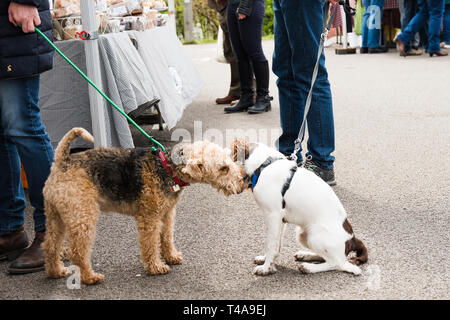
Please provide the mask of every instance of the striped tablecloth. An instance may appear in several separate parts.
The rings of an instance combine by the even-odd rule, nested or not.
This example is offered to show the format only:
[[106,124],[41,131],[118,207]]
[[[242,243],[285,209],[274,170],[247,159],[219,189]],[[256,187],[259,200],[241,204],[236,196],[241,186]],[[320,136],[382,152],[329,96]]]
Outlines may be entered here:
[[395,9],[399,8],[398,1],[399,0],[385,0],[384,9]]

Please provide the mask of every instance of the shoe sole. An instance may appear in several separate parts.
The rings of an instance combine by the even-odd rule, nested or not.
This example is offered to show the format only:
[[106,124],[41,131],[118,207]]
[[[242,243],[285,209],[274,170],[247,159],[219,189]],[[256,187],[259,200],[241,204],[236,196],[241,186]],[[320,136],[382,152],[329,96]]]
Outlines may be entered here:
[[338,184],[337,183],[336,180],[332,180],[334,181],[329,181],[326,183],[330,186],[334,186]]
[[243,109],[238,111],[228,111],[224,110],[224,113],[228,114],[235,113],[247,112],[248,108],[247,109]]
[[216,101],[215,103],[218,105],[228,105],[232,103],[233,101],[240,100],[238,99],[240,98],[229,101],[219,102]]
[[43,271],[45,270],[45,267],[43,266],[39,267],[26,269],[18,269],[8,268],[8,273],[13,275],[17,275],[24,274],[33,273]]
[[248,113],[251,114],[260,114],[271,111],[271,107],[267,107],[265,110],[261,111],[256,111],[248,110]]
[[12,261],[18,258],[26,249],[27,248],[22,248],[24,249],[21,249],[11,252],[8,253],[0,256],[0,261]]

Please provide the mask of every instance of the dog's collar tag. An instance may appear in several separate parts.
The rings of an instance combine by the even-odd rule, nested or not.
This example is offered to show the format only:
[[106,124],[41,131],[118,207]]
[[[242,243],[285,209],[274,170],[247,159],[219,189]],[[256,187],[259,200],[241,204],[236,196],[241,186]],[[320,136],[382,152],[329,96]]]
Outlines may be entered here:
[[181,179],[174,175],[172,168],[169,167],[167,160],[162,150],[160,150],[158,154],[158,156],[162,163],[165,168],[169,174],[172,178],[175,183],[175,185],[171,187],[171,190],[174,192],[178,192],[181,188],[181,187],[188,186],[189,186],[189,184],[181,180]]

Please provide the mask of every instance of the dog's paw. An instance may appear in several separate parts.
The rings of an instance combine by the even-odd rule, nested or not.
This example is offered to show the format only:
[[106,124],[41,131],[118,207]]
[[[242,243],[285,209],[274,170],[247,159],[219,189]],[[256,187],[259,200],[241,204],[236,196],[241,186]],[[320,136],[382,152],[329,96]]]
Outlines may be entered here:
[[308,261],[315,262],[324,262],[325,260],[321,257],[315,254],[311,253],[307,251],[299,250],[294,255],[294,259],[297,261],[310,262]]
[[353,274],[358,276],[362,274],[362,270],[358,267],[356,267],[352,272]]
[[353,273],[355,275],[361,275],[362,273],[362,272],[361,268],[351,263],[346,263],[345,265],[341,267],[341,270],[349,273]]
[[59,270],[50,270],[50,268],[46,267],[47,273],[50,278],[55,278],[55,279],[59,278],[63,278],[68,276],[69,272],[67,267],[63,267],[58,269]]
[[299,251],[294,254],[294,259],[297,261],[305,261],[306,259],[306,255],[303,251]]
[[349,257],[349,262],[353,264],[358,266],[359,264],[360,266],[361,262],[358,257],[351,257],[350,259]]
[[161,275],[166,274],[170,271],[170,267],[168,265],[164,264],[158,264],[156,265],[150,265],[146,267],[147,272],[151,275]]
[[92,273],[91,275],[85,276],[82,275],[81,280],[82,283],[87,285],[91,285],[98,284],[102,283],[104,276],[103,274],[96,273]]
[[268,267],[264,265],[255,267],[253,273],[254,274],[260,276],[266,276],[272,274],[274,274],[277,270],[275,266],[275,265],[272,264],[270,267]]
[[171,265],[175,265],[182,264],[183,260],[183,256],[181,252],[177,252],[173,254],[165,259],[167,264]]
[[265,257],[266,259],[265,255],[261,255],[263,256],[258,256],[253,259],[254,264],[259,265],[263,265],[265,261]]
[[301,273],[306,274],[312,272],[308,269],[309,268],[305,266],[305,264],[300,264],[298,268]]

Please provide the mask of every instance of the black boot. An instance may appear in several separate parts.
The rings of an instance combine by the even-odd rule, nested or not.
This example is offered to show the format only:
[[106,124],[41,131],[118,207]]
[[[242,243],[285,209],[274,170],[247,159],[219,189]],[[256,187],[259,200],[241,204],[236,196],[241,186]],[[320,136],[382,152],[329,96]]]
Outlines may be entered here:
[[239,73],[240,77],[241,89],[241,93],[239,102],[235,105],[231,107],[224,108],[225,113],[229,113],[242,112],[247,111],[249,107],[253,106],[255,103],[254,99],[253,78],[253,74],[252,67],[249,61],[238,61]]
[[269,68],[268,61],[264,61],[262,62],[253,63],[253,65],[257,87],[257,93],[255,105],[249,108],[248,112],[253,114],[266,112],[271,110],[271,103],[272,97],[269,96],[269,89],[268,91],[269,83]]

